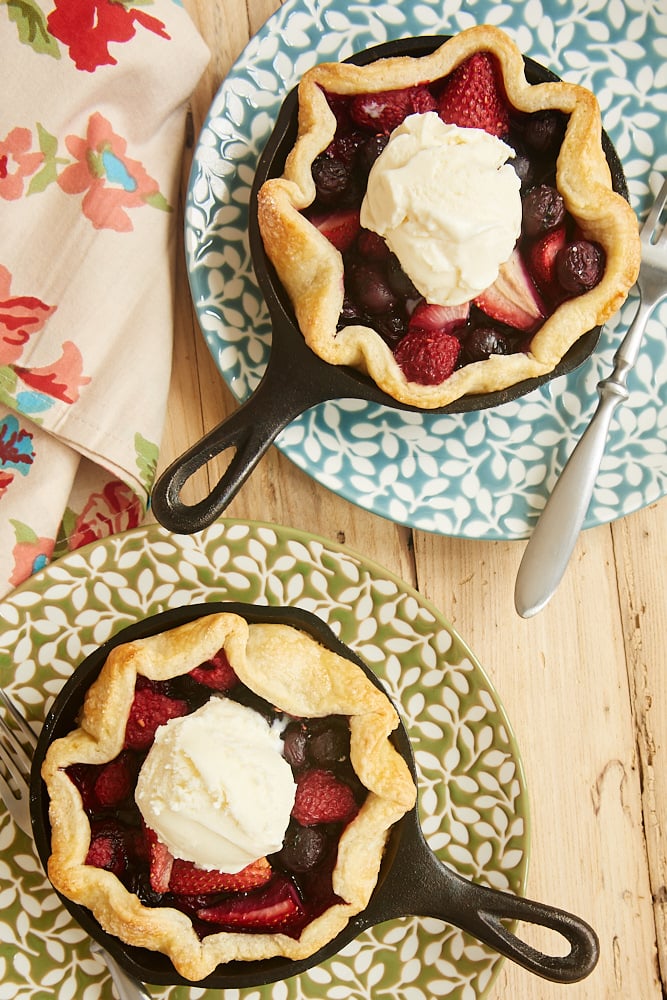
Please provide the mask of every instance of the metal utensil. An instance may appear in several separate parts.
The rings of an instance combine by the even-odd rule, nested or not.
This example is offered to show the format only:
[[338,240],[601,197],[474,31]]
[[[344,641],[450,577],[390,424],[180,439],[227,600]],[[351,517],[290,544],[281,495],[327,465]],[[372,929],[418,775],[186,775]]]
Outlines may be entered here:
[[656,306],[667,297],[667,227],[663,216],[667,202],[667,178],[661,189],[640,232],[642,261],[636,285],[640,296],[638,311],[615,356],[613,373],[598,384],[599,402],[592,420],[566,463],[546,504],[523,554],[515,586],[515,608],[522,617],[529,618],[543,609],[553,595],[565,571],[588,509],[601,463],[612,418],[618,405],[628,399],[627,378],[636,363],[647,322]]
[[[31,837],[32,830],[29,803],[29,786],[32,754],[37,744],[37,738],[27,721],[7,693],[0,687],[0,700],[4,705],[7,713],[0,713],[0,796],[12,818],[24,833]],[[127,973],[111,955],[96,942],[91,942],[91,952],[99,956],[106,964],[116,989],[118,1000],[150,1000],[150,995],[142,983]]]

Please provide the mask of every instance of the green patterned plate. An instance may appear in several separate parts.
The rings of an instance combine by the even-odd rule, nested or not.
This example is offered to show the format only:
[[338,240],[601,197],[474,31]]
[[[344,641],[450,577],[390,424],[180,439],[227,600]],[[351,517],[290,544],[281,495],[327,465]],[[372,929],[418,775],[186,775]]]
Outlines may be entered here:
[[[430,848],[465,877],[523,895],[528,857],[527,795],[518,750],[498,695],[464,643],[437,611],[414,590],[377,565],[332,542],[280,526],[226,520],[195,536],[174,536],[153,525],[93,544],[54,563],[13,592],[0,606],[0,680],[37,724],[43,720],[54,698],[76,665],[101,643],[127,625],[158,612],[196,602],[239,601],[261,605],[293,605],[316,614],[380,676],[399,707],[413,743],[419,775],[421,820]],[[234,1000],[349,1000],[388,996],[401,1000],[475,1000],[487,996],[503,959],[441,920],[409,918],[388,922],[366,932],[331,960],[290,980],[234,993]],[[0,805],[0,998],[31,1000],[112,1000],[111,983],[98,961],[90,956],[86,937],[61,906],[44,877],[28,840]],[[207,991],[195,986],[151,989],[156,1000],[199,1000]]]

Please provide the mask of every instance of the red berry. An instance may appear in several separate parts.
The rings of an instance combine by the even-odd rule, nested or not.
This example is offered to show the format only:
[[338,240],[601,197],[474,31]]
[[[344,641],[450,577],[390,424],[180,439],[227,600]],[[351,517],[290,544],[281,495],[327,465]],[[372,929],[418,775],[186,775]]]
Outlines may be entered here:
[[457,337],[442,330],[425,330],[417,328],[410,330],[400,341],[395,351],[395,358],[408,381],[424,385],[437,385],[445,381],[454,371],[460,353],[461,345]]
[[108,808],[116,806],[129,796],[134,784],[134,770],[126,753],[120,756],[101,767],[94,785],[94,793],[101,807]]
[[494,60],[487,52],[477,52],[470,57],[450,74],[439,99],[439,113],[443,121],[463,127],[480,128],[498,137],[506,135],[509,129],[509,108],[504,96],[504,90],[497,74]]
[[91,839],[85,862],[85,864],[108,870],[119,876],[125,872],[128,861],[124,829],[119,823],[113,820],[104,820],[91,826]]
[[125,747],[137,750],[146,749],[153,742],[157,728],[173,718],[182,716],[188,713],[188,706],[185,701],[171,698],[146,686],[136,691],[130,711],[125,734]]
[[253,862],[237,873],[227,873],[215,870],[207,870],[196,867],[192,862],[175,859],[171,868],[169,883],[169,891],[178,894],[196,895],[224,891],[249,891],[265,884],[271,879],[273,873],[270,862],[264,857]]
[[310,221],[341,253],[348,249],[354,241],[360,228],[359,209],[345,209],[311,217]]
[[277,876],[265,889],[259,892],[229,897],[216,906],[197,909],[197,915],[201,920],[226,926],[259,929],[267,931],[278,930],[303,917],[303,906],[294,884],[286,876]]
[[545,315],[544,306],[537,290],[529,274],[519,251],[515,248],[509,259],[501,267],[498,277],[494,283],[473,301],[487,315],[503,323],[525,332],[532,330],[542,321]]
[[557,283],[556,260],[558,253],[565,247],[567,239],[565,227],[561,226],[550,231],[530,245],[527,254],[527,264],[533,278],[544,293],[552,293]]
[[410,114],[423,113],[437,109],[436,101],[426,86],[422,85],[403,89],[354,95],[350,105],[350,116],[357,125],[371,130],[375,133],[389,134]]
[[415,308],[410,318],[408,330],[439,331],[446,333],[452,333],[464,325],[468,319],[470,308],[469,302],[451,306],[446,306],[427,303],[424,299]]
[[219,691],[228,691],[236,685],[238,678],[230,664],[225,652],[222,648],[208,661],[191,670],[189,675],[196,681],[212,689]]
[[155,832],[147,827],[145,831],[148,848],[150,879],[150,884],[153,891],[160,893],[168,892],[174,858],[166,845],[159,841]]
[[313,768],[305,771],[297,777],[297,786],[292,815],[297,822],[304,826],[308,826],[324,823],[347,822],[357,813],[358,807],[351,788],[336,777],[332,771],[322,768]]

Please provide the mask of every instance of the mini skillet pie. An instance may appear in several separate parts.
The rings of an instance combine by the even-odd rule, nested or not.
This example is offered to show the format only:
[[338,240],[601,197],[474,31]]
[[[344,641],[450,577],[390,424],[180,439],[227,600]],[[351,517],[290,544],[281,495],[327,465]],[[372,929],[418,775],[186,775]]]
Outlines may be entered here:
[[[258,191],[258,221],[265,249],[293,305],[299,327],[310,348],[328,363],[352,366],[369,375],[381,389],[400,402],[422,408],[443,407],[468,394],[492,392],[551,372],[580,336],[608,319],[622,304],[637,275],[640,258],[637,222],[627,202],[613,190],[610,170],[602,148],[600,110],[595,96],[583,87],[562,82],[528,83],[522,54],[507,35],[496,27],[481,25],[459,33],[428,55],[384,58],[362,67],[344,62],[315,65],[299,82],[298,136],[280,177],[267,179]],[[509,160],[521,180],[521,229],[512,251],[489,288],[456,307],[428,300],[405,273],[408,265],[387,248],[379,232],[366,229],[363,205],[368,175],[393,135],[413,116],[430,114],[465,129],[480,129],[506,142],[517,154]]]
[[[192,981],[202,980],[222,963],[275,957],[307,958],[335,937],[353,915],[364,909],[375,886],[389,829],[415,804],[416,790],[407,765],[387,738],[399,722],[392,704],[355,663],[329,650],[302,631],[283,624],[249,624],[237,614],[215,613],[153,636],[119,645],[111,651],[96,681],[88,688],[77,728],[50,745],[41,771],[48,791],[52,835],[48,872],[53,885],[66,897],[89,908],[103,928],[128,944],[167,954],[179,974]],[[143,819],[134,800],[137,772],[162,733],[218,698],[253,710],[281,729],[282,752],[294,774],[296,792],[290,821],[281,850],[247,865],[236,874],[212,871],[172,856]]]

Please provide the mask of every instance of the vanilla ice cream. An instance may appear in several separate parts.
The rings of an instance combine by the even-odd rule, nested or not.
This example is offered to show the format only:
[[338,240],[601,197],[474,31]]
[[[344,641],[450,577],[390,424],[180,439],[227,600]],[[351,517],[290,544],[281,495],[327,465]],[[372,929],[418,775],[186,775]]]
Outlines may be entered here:
[[361,209],[361,225],[383,236],[416,287],[429,303],[453,306],[470,300],[494,283],[502,265],[510,256],[521,229],[520,179],[507,160],[514,155],[510,146],[481,129],[463,128],[443,122],[435,111],[408,116],[391,134],[389,142],[370,170],[367,190]]
[[226,698],[213,697],[194,713],[171,720],[157,729],[154,743],[140,771],[135,796],[137,804],[146,823],[169,849],[174,857],[194,862],[198,867],[234,873],[254,861],[281,848],[294,800],[296,787],[290,766],[283,756],[280,732],[255,711]]

